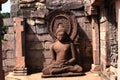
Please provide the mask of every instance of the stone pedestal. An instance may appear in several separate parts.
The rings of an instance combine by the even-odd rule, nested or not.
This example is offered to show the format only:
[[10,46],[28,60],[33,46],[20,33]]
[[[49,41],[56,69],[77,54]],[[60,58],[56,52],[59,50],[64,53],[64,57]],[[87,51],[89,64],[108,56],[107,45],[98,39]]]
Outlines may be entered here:
[[24,27],[22,23],[23,23],[23,19],[18,17],[16,18],[14,18],[14,30],[16,34],[16,41],[15,45],[16,53],[16,63],[14,71],[14,75],[18,75],[16,76],[20,75],[18,76],[27,75],[27,68],[25,68],[25,57],[24,53],[25,55],[24,51],[25,52],[24,48],[25,50],[24,45],[25,47],[24,42]]
[[13,72],[14,72],[14,76],[23,76],[27,75],[27,68],[15,68]]
[[102,66],[98,65],[92,64],[91,72],[92,71],[100,71],[101,67]]

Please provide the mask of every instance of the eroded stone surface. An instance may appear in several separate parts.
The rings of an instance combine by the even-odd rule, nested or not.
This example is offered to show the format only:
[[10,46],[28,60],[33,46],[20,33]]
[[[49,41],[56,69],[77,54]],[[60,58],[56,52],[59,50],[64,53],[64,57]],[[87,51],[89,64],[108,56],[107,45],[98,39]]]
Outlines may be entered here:
[[46,2],[47,6],[46,4],[47,8],[52,9],[62,8],[71,9],[77,9],[83,7],[83,5],[82,0],[73,0],[75,1],[71,0],[61,0],[63,1],[59,0],[46,0]]

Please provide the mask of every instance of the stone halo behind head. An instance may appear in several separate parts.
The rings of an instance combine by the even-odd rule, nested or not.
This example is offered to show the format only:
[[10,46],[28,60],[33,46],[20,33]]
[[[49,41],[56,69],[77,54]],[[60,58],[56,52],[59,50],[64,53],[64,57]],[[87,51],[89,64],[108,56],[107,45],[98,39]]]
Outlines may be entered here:
[[56,38],[55,34],[59,24],[62,24],[63,25],[66,32],[72,41],[73,40],[74,40],[76,36],[77,32],[77,22],[73,13],[68,10],[61,9],[57,9],[52,11],[47,15],[46,19],[46,23],[50,34],[53,38],[54,40]]

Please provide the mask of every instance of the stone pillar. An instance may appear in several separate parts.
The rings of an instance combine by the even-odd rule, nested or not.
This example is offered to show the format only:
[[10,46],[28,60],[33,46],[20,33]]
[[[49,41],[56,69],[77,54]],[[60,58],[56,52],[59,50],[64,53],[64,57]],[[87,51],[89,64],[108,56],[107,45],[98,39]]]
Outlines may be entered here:
[[[1,41],[0,42],[0,80],[4,80],[4,72],[2,68],[2,45]],[[3,22],[1,16],[0,19],[0,29],[3,23],[1,22]],[[0,31],[0,40],[1,40],[1,30]]]
[[93,53],[93,62],[91,71],[99,71],[100,69],[100,58],[99,47],[100,49],[99,44],[99,29],[97,17],[98,12],[97,14],[97,10],[96,6],[92,6],[95,4],[96,4],[96,0],[89,0],[91,1],[86,0],[84,1],[87,1],[87,5],[85,5],[85,10],[87,14],[87,16],[91,16],[92,20],[91,21],[92,35],[92,39]]
[[[5,80],[4,73],[2,66],[2,43],[1,40],[2,42],[1,37],[1,29],[0,31],[0,80]],[[2,5],[3,1],[6,2],[6,0],[1,0],[0,3],[0,12],[2,9]],[[3,21],[1,17],[0,18],[0,29],[1,27],[2,25],[3,27]],[[1,14],[0,13],[0,15],[1,15]]]
[[[120,6],[119,7],[119,14],[118,27],[118,80],[120,80]],[[120,4],[120,2],[118,3]]]
[[[2,45],[1,41],[0,42],[0,80],[5,80],[4,73],[2,66]],[[2,8],[2,4],[6,2],[8,0],[0,0],[0,12]],[[3,24],[2,18],[0,16],[0,29]],[[1,31],[0,32],[0,40],[1,40]]]
[[99,47],[99,30],[98,23],[97,16],[92,16],[92,20],[91,24],[92,28],[92,38],[93,52],[93,60],[92,69],[90,70],[95,71],[99,71],[100,69],[100,60]]
[[15,49],[16,53],[16,63],[14,71],[15,74],[13,75],[27,75],[27,69],[25,67],[25,57],[24,52],[25,52],[23,47],[25,46],[23,42],[24,40],[24,27],[22,23],[23,23],[23,19],[18,17],[16,18],[14,18],[14,30],[16,34],[16,40],[15,47],[16,51]]
[[116,20],[118,23],[118,68],[117,72],[118,76],[117,74],[118,77],[118,80],[120,80],[120,0],[116,0],[116,14],[117,20]]

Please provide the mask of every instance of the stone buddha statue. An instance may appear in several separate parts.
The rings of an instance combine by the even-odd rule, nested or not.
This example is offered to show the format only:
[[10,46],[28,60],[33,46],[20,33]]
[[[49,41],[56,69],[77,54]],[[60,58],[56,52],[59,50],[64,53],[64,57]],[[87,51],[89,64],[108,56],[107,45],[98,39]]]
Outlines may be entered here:
[[59,23],[61,24],[58,24],[55,34],[56,35],[56,39],[54,43],[51,45],[50,52],[52,56],[52,60],[49,66],[45,67],[42,71],[44,76],[45,75],[56,75],[61,74],[74,73],[72,74],[77,73],[81,73],[82,71],[82,67],[76,64],[76,58],[74,46],[73,42],[72,42],[67,34],[65,29],[63,25],[64,24]]

